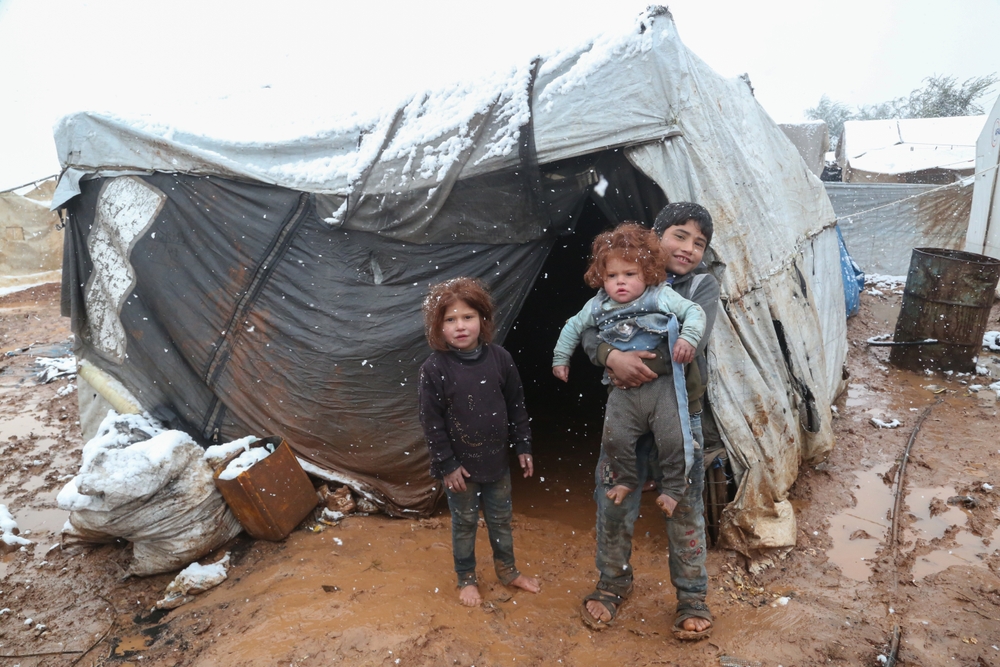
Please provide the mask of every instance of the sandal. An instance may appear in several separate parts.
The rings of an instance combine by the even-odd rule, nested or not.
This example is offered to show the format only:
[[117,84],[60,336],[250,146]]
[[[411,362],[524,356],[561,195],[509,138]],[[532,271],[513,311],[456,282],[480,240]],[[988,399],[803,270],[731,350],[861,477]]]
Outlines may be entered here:
[[[617,595],[609,591],[598,589],[585,597],[581,604],[580,611],[581,618],[586,625],[595,630],[599,631],[611,626],[617,616],[618,611],[620,607],[626,600],[632,589],[630,588],[625,596]],[[591,614],[587,608],[587,602],[592,600],[599,602],[607,609],[611,616],[610,620],[604,621],[595,617]]]
[[[684,600],[678,602],[672,629],[673,636],[679,640],[696,641],[707,638],[711,635],[714,625],[714,619],[706,603],[701,600]],[[683,622],[691,618],[702,618],[713,624],[701,631],[692,631],[683,629]]]

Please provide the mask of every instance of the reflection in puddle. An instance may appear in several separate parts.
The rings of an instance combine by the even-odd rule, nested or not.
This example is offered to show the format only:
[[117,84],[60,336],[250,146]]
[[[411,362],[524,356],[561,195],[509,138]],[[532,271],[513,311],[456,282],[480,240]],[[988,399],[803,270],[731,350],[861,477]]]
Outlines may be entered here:
[[[979,565],[983,563],[978,556],[989,553],[990,549],[983,544],[983,539],[967,531],[967,517],[964,511],[955,506],[948,505],[945,512],[931,517],[930,505],[935,498],[944,504],[949,497],[957,495],[955,489],[950,487],[914,488],[909,490],[906,500],[910,513],[918,520],[906,530],[905,540],[914,542],[918,539],[929,541],[944,536],[948,528],[956,525],[959,529],[954,536],[955,544],[916,558],[913,568],[913,577],[918,580],[956,565]],[[996,535],[996,530],[989,540],[991,544]]]
[[889,512],[892,506],[892,488],[884,483],[881,476],[890,468],[891,463],[880,463],[867,470],[855,472],[857,488],[852,490],[856,501],[855,507],[842,511],[830,519],[830,535],[834,545],[827,553],[829,560],[839,567],[844,575],[859,581],[866,581],[870,575],[869,564],[890,528]]

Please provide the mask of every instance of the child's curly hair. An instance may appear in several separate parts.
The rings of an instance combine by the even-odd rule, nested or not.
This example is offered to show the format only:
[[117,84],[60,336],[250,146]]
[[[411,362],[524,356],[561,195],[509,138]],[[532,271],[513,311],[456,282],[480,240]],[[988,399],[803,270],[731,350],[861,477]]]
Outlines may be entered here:
[[467,277],[457,277],[432,286],[422,305],[426,337],[430,346],[437,351],[445,351],[449,349],[443,334],[443,324],[447,311],[459,300],[463,301],[478,312],[481,320],[480,325],[479,343],[492,343],[494,331],[494,304],[491,297],[485,287],[478,279]]
[[658,238],[655,232],[631,221],[626,221],[615,228],[600,234],[593,240],[590,264],[584,276],[585,283],[592,288],[602,287],[606,278],[606,265],[609,257],[616,256],[627,262],[633,262],[639,265],[643,280],[647,286],[660,284],[667,277]]

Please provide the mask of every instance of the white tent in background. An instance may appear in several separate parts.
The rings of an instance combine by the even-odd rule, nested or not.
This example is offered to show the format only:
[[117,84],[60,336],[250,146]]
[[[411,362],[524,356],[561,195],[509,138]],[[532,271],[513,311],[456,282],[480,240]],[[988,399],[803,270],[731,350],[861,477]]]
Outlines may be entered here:
[[1000,258],[1000,198],[998,172],[1000,161],[1000,99],[999,97],[990,112],[986,117],[976,144],[975,159],[975,182],[969,221],[964,251]]
[[63,233],[58,229],[59,215],[49,209],[56,182],[51,179],[23,194],[18,194],[22,189],[0,193],[0,291],[59,281],[62,261]]
[[975,143],[986,117],[981,115],[957,117],[917,119],[896,119],[846,122],[836,149],[837,162],[843,168],[843,183],[951,183],[973,174],[975,159]]

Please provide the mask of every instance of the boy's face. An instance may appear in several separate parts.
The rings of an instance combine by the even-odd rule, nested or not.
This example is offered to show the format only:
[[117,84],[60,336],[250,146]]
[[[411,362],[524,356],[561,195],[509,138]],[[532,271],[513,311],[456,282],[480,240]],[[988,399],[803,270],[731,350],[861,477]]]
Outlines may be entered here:
[[480,316],[477,310],[468,305],[464,300],[458,300],[446,310],[442,329],[445,340],[448,345],[459,350],[466,351],[474,350],[478,345],[481,325]]
[[646,287],[641,269],[638,263],[627,261],[617,254],[612,254],[606,259],[604,287],[606,293],[617,303],[626,303],[639,297],[644,291]]
[[660,239],[660,246],[666,259],[665,267],[668,272],[678,275],[685,275],[691,271],[699,265],[708,246],[708,241],[695,220],[690,219],[680,225],[675,225],[666,229]]

